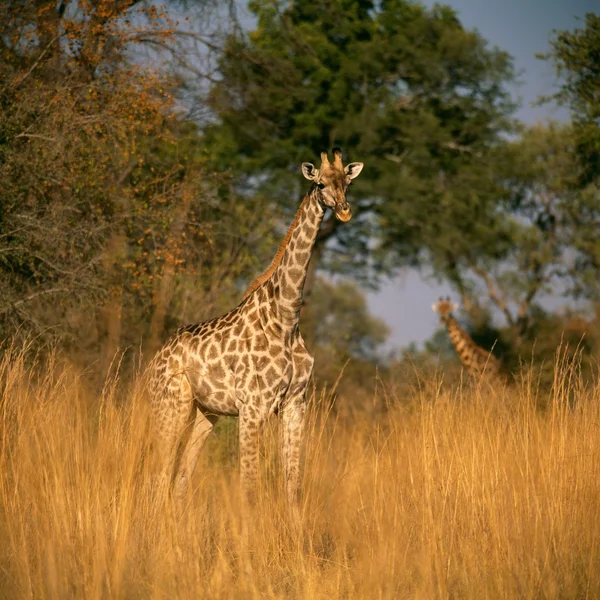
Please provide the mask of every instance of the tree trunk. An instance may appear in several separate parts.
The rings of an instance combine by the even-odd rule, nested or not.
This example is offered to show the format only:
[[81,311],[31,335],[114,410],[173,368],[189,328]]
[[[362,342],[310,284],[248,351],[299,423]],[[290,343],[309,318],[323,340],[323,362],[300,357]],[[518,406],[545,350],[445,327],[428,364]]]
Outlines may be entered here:
[[104,261],[104,267],[109,276],[109,297],[101,312],[102,330],[99,337],[102,345],[101,363],[102,374],[107,375],[120,347],[122,330],[123,279],[119,268],[120,258],[126,254],[127,239],[123,230],[119,228],[108,241]]
[[[149,328],[149,334],[144,347],[144,353],[146,357],[152,356],[162,341],[167,311],[173,295],[173,284],[176,273],[176,253],[173,254],[172,260],[166,261],[162,276],[159,281],[154,300],[154,308]],[[182,193],[182,202],[175,214],[167,242],[171,247],[175,247],[182,236],[192,199],[191,194],[184,189]]]

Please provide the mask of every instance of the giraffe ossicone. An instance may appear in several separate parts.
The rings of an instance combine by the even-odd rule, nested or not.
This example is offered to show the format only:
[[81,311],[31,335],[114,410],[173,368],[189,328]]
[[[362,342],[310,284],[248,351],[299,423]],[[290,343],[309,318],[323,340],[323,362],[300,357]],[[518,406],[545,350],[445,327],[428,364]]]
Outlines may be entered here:
[[441,324],[446,328],[451,342],[463,366],[471,375],[480,376],[485,375],[494,377],[500,374],[502,368],[499,360],[490,352],[478,346],[470,336],[458,323],[453,315],[453,311],[458,308],[458,304],[451,302],[450,297],[445,298],[440,297],[438,302],[432,305],[432,309],[439,314]]
[[247,497],[252,494],[258,473],[259,433],[268,416],[276,412],[281,415],[283,468],[288,501],[295,506],[300,493],[300,468],[305,409],[305,397],[314,362],[304,343],[298,327],[304,284],[313,246],[326,209],[331,209],[339,221],[348,222],[352,213],[345,194],[351,182],[362,171],[363,163],[351,163],[343,167],[341,149],[334,148],[332,163],[325,152],[321,153],[321,165],[318,169],[310,163],[302,163],[302,173],[312,184],[269,267],[251,283],[242,302],[227,314],[209,321],[182,327],[172,335],[149,364],[148,385],[157,435],[161,448],[163,475],[177,497],[182,497],[188,488],[203,445],[219,416],[239,416],[240,476],[243,494]]

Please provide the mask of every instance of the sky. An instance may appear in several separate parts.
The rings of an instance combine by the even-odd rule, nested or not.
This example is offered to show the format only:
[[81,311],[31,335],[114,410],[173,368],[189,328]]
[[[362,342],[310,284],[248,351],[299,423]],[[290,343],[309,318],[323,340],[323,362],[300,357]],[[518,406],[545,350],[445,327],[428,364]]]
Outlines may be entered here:
[[[568,117],[564,111],[552,106],[532,106],[539,95],[548,95],[555,89],[556,81],[551,63],[536,59],[535,54],[547,52],[553,29],[572,29],[583,26],[581,20],[587,12],[599,12],[600,0],[441,0],[443,4],[449,5],[455,9],[464,27],[468,29],[476,29],[492,45],[506,51],[513,56],[516,70],[520,75],[520,85],[514,89],[515,98],[520,98],[522,104],[516,116],[529,125],[550,118],[563,120]],[[425,279],[415,271],[407,270],[381,286],[379,291],[368,294],[369,307],[372,313],[381,317],[387,322],[391,330],[388,346],[392,348],[402,348],[413,342],[419,344],[429,338],[440,325],[430,306],[441,295],[452,295],[452,290],[430,278]],[[430,6],[435,3],[427,0],[423,3]]]

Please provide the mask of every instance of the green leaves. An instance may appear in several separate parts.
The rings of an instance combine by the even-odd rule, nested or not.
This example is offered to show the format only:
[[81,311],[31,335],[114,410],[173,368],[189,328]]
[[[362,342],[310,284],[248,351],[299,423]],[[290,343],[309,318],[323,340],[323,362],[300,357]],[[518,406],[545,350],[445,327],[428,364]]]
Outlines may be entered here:
[[336,248],[354,259],[368,244],[367,236],[377,232],[378,249],[361,272],[373,274],[387,266],[418,263],[424,254],[435,256],[474,237],[463,215],[488,214],[485,196],[493,195],[483,154],[497,143],[500,133],[513,127],[509,117],[513,106],[504,87],[513,77],[511,58],[505,53],[489,48],[477,33],[465,31],[451,8],[435,6],[432,10],[405,0],[391,0],[377,4],[355,0],[252,3],[258,26],[246,37],[231,37],[221,61],[222,80],[212,88],[211,101],[219,122],[207,128],[206,135],[217,161],[234,166],[234,175],[286,211],[295,206],[300,194],[298,164],[313,159],[324,149],[340,144],[349,160],[365,161],[365,170],[350,192],[359,217],[344,228],[334,228],[328,238]]
[[580,178],[582,184],[598,183],[600,179],[600,15],[589,13],[585,15],[584,26],[573,31],[556,31],[551,44],[552,48],[548,54],[540,57],[553,61],[561,83],[560,91],[553,98],[570,109],[574,127],[576,150],[579,158]]

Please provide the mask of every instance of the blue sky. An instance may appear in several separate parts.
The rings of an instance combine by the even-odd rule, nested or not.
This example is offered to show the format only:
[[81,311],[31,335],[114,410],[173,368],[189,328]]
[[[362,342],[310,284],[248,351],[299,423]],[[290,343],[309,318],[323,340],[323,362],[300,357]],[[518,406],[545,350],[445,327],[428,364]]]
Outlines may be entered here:
[[[567,113],[552,106],[532,106],[539,95],[547,95],[553,91],[556,81],[552,67],[549,63],[535,59],[535,54],[547,52],[553,29],[573,29],[581,26],[581,20],[586,12],[597,12],[600,8],[600,0],[447,0],[441,3],[452,6],[456,10],[463,25],[469,29],[476,29],[491,44],[509,52],[514,58],[516,70],[521,73],[519,86],[514,91],[515,97],[520,98],[522,105],[517,114],[520,119],[531,124],[548,118],[565,119]],[[369,307],[373,313],[383,318],[391,328],[390,346],[400,348],[412,342],[421,343],[432,335],[439,325],[436,316],[431,309],[431,304],[441,295],[452,294],[451,290],[431,279],[426,281],[416,272],[408,270],[391,281],[386,282],[378,292],[368,294]],[[424,1],[425,5],[434,5],[432,1]]]

